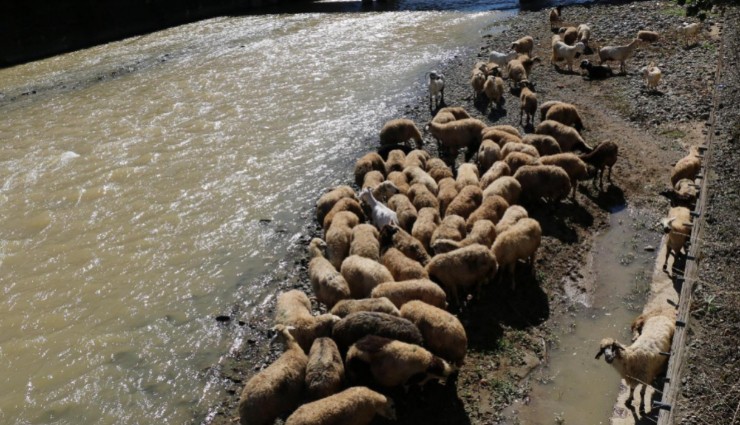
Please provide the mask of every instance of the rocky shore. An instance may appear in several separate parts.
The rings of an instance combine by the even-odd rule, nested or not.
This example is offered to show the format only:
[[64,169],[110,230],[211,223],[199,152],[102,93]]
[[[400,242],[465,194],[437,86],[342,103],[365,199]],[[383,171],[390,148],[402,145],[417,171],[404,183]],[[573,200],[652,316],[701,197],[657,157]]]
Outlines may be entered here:
[[[736,8],[723,17],[711,13],[695,45],[685,48],[675,29],[687,19],[676,3],[647,1],[615,5],[597,4],[565,7],[562,18],[571,24],[588,23],[592,28],[595,45],[627,44],[641,28],[660,32],[660,41],[639,48],[627,62],[627,73],[601,81],[590,81],[550,64],[550,39],[552,34],[545,10],[522,13],[498,25],[504,32],[491,31],[469,57],[456,57],[438,68],[446,77],[445,104],[465,107],[472,115],[489,123],[519,125],[518,90],[507,91],[503,105],[495,111],[484,111],[484,102],[474,100],[468,78],[475,62],[487,57],[489,50],[505,51],[513,41],[527,34],[536,38],[534,55],[542,58],[531,74],[539,101],[560,100],[576,104],[582,112],[586,128],[582,135],[590,145],[610,139],[619,145],[620,157],[614,169],[614,183],[601,191],[587,182],[580,186],[577,204],[567,200],[555,211],[537,211],[532,214],[542,225],[544,235],[536,266],[536,276],[502,298],[489,291],[459,315],[468,332],[469,346],[467,361],[456,380],[445,385],[428,385],[424,390],[392,391],[401,424],[488,424],[504,422],[499,412],[514,400],[526,398],[529,386],[528,373],[545,360],[553,331],[576,303],[565,295],[563,281],[580,283],[579,272],[592,245],[593,234],[607,226],[609,212],[631,204],[645,211],[645,231],[658,232],[654,225],[668,210],[670,202],[666,197],[672,165],[687,152],[688,146],[703,143],[707,135],[723,23],[737,24],[738,14]],[[272,323],[272,306],[266,306],[262,314],[232,324],[244,328],[244,344],[216,371],[226,391],[223,400],[208,417],[208,423],[230,423],[237,416],[236,405],[245,382],[279,354],[265,342]],[[719,152],[731,151],[738,136],[736,99],[737,89],[725,101],[720,114],[726,114]],[[277,292],[298,287],[309,292],[305,251],[298,252],[292,272],[273,283]],[[708,219],[717,231],[729,231],[727,216],[739,203],[728,185]],[[719,284],[708,288],[703,305],[713,327],[719,319],[717,306],[727,306],[728,301],[717,296],[733,291]],[[418,102],[407,107],[404,115],[414,120],[421,129],[432,117],[425,92],[419,93]],[[652,61],[663,71],[663,79],[655,92],[647,90],[638,70]],[[711,258],[722,263],[723,270],[732,273],[732,245],[728,243],[711,247]],[[720,162],[728,176],[737,168],[737,157]],[[313,223],[306,229],[305,244],[320,230]],[[740,304],[734,291],[735,318]],[[736,89],[737,73],[730,74],[736,84],[723,83]],[[686,393],[687,403],[695,401],[691,393]],[[375,143],[375,135],[368,135],[368,143]],[[694,423],[720,423],[697,419]],[[585,57],[598,62],[597,54]],[[738,52],[736,35],[733,48]]]

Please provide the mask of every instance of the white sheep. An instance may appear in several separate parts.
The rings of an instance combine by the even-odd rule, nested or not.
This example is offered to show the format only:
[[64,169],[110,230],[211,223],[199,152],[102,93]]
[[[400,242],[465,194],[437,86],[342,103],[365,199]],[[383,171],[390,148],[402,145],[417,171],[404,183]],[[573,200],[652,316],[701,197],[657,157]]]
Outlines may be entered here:
[[698,22],[690,24],[684,22],[678,29],[679,34],[684,38],[685,44],[686,47],[691,46],[690,42],[696,39],[702,27],[702,24]]
[[647,319],[642,328],[642,333],[631,345],[626,347],[614,339],[608,338],[602,339],[599,350],[595,358],[598,359],[603,354],[607,363],[612,365],[625,381],[629,388],[630,393],[626,402],[628,406],[633,399],[633,394],[636,386],[642,384],[640,407],[652,405],[645,400],[645,390],[665,368],[669,358],[662,354],[670,351],[672,339],[675,329],[675,320],[661,315]]
[[635,37],[629,44],[620,46],[606,46],[599,49],[600,64],[611,61],[620,61],[620,72],[626,73],[626,60],[631,56],[633,52],[643,41]]
[[343,361],[336,344],[331,338],[325,337],[315,339],[308,354],[308,361],[306,367],[305,383],[308,397],[313,400],[324,398],[337,393],[341,388],[344,381],[345,374]]
[[428,279],[425,278],[421,279],[412,279],[408,280],[383,283],[374,288],[370,295],[374,298],[388,298],[396,307],[400,308],[409,301],[418,300],[430,305],[443,309],[446,307],[446,295],[440,286]]
[[363,189],[360,193],[359,198],[369,206],[371,210],[370,218],[373,224],[379,230],[388,225],[392,225],[393,224],[398,225],[399,221],[396,212],[375,199],[370,189]]
[[675,165],[671,173],[671,183],[674,187],[678,181],[685,178],[693,181],[701,170],[701,158],[699,157],[698,148],[695,146],[691,146],[689,154],[678,161]]
[[[318,301],[330,308],[343,299],[349,298],[350,294],[349,286],[346,281],[333,265],[324,257],[323,252],[326,248],[326,243],[322,240],[318,238],[313,238],[310,243],[308,250],[310,259],[308,267],[308,272],[313,291]],[[364,226],[373,227],[368,225],[361,225]]]
[[483,245],[473,244],[450,252],[435,255],[426,267],[430,278],[441,285],[447,294],[448,298],[453,305],[459,306],[458,289],[477,286],[476,294],[479,295],[481,284],[490,280],[496,273],[498,266],[491,249]]
[[488,61],[494,63],[498,66],[502,68],[506,66],[510,61],[515,59],[518,57],[519,53],[514,50],[512,50],[507,53],[504,53],[496,51],[490,51]]
[[429,99],[430,103],[430,111],[437,107],[437,104],[444,104],[444,92],[445,84],[444,75],[436,71],[430,71],[428,78]]
[[351,387],[339,393],[301,406],[286,420],[285,425],[330,425],[341,424],[366,425],[370,424],[376,414],[394,421],[396,417],[392,400],[384,395],[364,387]]
[[291,411],[299,405],[303,397],[306,364],[308,360],[306,354],[290,333],[290,327],[276,324],[275,328],[277,340],[285,343],[286,349],[280,357],[269,366],[248,380],[241,394],[238,407],[241,425],[271,425],[278,417]]
[[421,148],[423,144],[423,140],[420,132],[413,121],[405,118],[394,119],[385,123],[380,132],[380,145],[408,144],[407,143],[409,139],[414,139],[417,148]]
[[522,218],[509,228],[502,233],[498,234],[491,249],[495,256],[499,267],[500,279],[506,273],[511,276],[511,287],[513,291],[515,287],[515,268],[518,260],[524,260],[528,262],[533,274],[534,272],[534,263],[537,249],[539,248],[541,242],[542,232],[539,222],[530,218]]
[[330,313],[342,318],[346,317],[350,314],[362,311],[375,312],[380,312],[396,316],[400,316],[400,312],[396,306],[386,297],[377,297],[379,298],[348,299],[340,301],[331,309]]
[[534,38],[530,36],[526,36],[519,39],[512,43],[511,49],[516,51],[516,52],[521,54],[525,54],[531,58],[532,51],[534,47]]
[[328,314],[316,316],[311,315],[311,305],[309,300],[305,293],[299,290],[290,290],[279,294],[276,301],[275,323],[279,325],[289,326],[295,328],[290,331],[295,339],[305,352],[308,352],[313,342],[316,338],[331,335],[333,325],[339,320],[339,317]]
[[394,280],[392,274],[386,267],[379,263],[367,258],[354,255],[347,257],[341,264],[340,272],[349,285],[352,298],[364,298],[368,297],[373,288],[381,283]]
[[569,71],[573,72],[573,62],[577,54],[583,54],[585,50],[585,44],[581,42],[576,43],[575,45],[571,46],[561,41],[554,43],[552,50],[551,64],[561,60],[565,60]]
[[641,68],[640,72],[645,82],[646,86],[648,90],[655,90],[661,79],[662,73],[660,69],[651,62],[648,66]]
[[402,317],[407,319],[414,323],[420,331],[424,339],[424,345],[434,354],[453,364],[462,365],[467,352],[467,337],[464,327],[457,318],[443,309],[428,304],[422,301],[415,300],[405,303],[400,309]]
[[685,207],[673,207],[669,212],[668,217],[661,219],[661,224],[665,233],[669,236],[666,237],[666,254],[663,267],[663,271],[667,269],[667,264],[670,254],[673,253],[674,261],[684,248],[687,241],[690,238],[692,229],[691,217],[689,209]]

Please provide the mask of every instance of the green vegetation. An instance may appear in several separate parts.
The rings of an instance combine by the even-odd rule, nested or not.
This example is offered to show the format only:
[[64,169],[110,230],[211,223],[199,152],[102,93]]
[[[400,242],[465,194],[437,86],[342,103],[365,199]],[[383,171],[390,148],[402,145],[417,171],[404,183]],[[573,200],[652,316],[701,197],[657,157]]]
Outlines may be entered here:
[[673,139],[680,139],[684,138],[687,134],[683,131],[678,129],[668,129],[661,131],[661,133],[660,134]]

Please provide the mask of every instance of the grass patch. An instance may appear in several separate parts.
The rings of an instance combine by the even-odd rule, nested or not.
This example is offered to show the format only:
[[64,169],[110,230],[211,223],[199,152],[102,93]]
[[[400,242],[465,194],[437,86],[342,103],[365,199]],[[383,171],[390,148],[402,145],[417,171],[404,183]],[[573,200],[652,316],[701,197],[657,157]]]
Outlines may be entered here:
[[661,131],[661,133],[660,134],[673,139],[680,139],[684,138],[687,134],[683,131],[678,129],[668,129]]
[[701,45],[701,47],[713,53],[716,53],[717,51],[717,47],[713,44],[715,43],[707,42],[703,42]]
[[685,11],[682,7],[678,6],[673,6],[673,7],[661,10],[661,14],[665,14],[670,16],[685,17]]

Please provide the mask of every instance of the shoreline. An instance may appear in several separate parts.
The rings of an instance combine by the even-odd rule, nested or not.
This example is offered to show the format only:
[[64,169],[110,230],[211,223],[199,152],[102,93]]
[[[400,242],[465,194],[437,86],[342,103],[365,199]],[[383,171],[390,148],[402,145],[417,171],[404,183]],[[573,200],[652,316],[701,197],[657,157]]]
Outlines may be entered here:
[[[557,99],[576,104],[585,112],[587,129],[583,135],[589,144],[615,137],[620,140],[620,159],[615,167],[615,186],[603,193],[594,193],[587,181],[578,195],[582,205],[573,205],[566,200],[558,212],[562,220],[555,220],[543,211],[532,215],[542,222],[545,235],[537,263],[539,285],[525,288],[509,300],[515,307],[486,296],[459,316],[469,333],[470,347],[465,365],[454,385],[427,387],[423,394],[413,391],[397,400],[402,415],[396,423],[459,423],[499,423],[501,408],[527,395],[529,372],[546,358],[546,343],[552,343],[553,330],[566,325],[563,320],[575,304],[565,297],[562,280],[579,272],[592,245],[594,233],[608,226],[609,209],[627,204],[651,211],[645,222],[656,221],[668,208],[668,200],[658,195],[665,186],[673,162],[684,155],[683,146],[693,137],[700,137],[711,105],[695,92],[709,89],[701,78],[717,52],[701,44],[689,52],[708,66],[680,70],[682,49],[673,33],[667,32],[662,44],[641,49],[628,63],[628,75],[599,82],[587,82],[580,77],[558,72],[549,64],[546,11],[522,12],[497,24],[504,32],[483,36],[479,45],[466,47],[464,51],[479,52],[477,57],[455,57],[438,68],[447,78],[446,105],[465,107],[475,117],[492,124],[517,124],[518,100],[506,92],[504,110],[487,117],[473,104],[468,80],[472,65],[490,49],[496,50],[525,34],[536,35],[535,51],[543,60],[533,71],[539,102]],[[279,353],[265,344],[272,319],[271,302],[261,313],[244,321],[244,346],[218,367],[219,379],[225,383],[225,396],[209,415],[210,423],[231,423],[243,385],[255,372],[273,360]],[[625,4],[605,4],[565,7],[565,16],[578,22],[590,22],[600,41],[627,40],[619,34],[635,32],[647,24],[671,29],[686,19],[671,13],[676,8],[669,3],[634,2]],[[306,226],[307,234],[296,247],[292,270],[287,278],[277,283],[275,292],[299,287],[310,294],[305,246],[320,230],[313,220]],[[649,59],[658,59],[666,72],[657,97],[646,92],[637,71]],[[425,91],[419,94],[417,104],[404,108],[404,117],[411,118],[421,128],[431,118]],[[625,17],[625,22],[617,28],[611,21],[612,14]],[[515,348],[507,352],[500,347],[510,343]],[[713,40],[703,33],[702,41],[711,44]],[[644,142],[645,134],[652,136],[652,141]],[[690,82],[684,88],[679,85],[681,80]],[[378,419],[374,423],[392,423]]]

